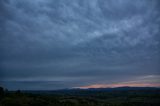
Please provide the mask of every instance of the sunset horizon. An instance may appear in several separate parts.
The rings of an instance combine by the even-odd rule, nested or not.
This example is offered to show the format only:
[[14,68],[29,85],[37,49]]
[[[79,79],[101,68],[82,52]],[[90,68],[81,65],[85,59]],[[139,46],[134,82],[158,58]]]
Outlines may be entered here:
[[160,106],[160,0],[0,0],[0,106]]
[[117,84],[95,84],[86,86],[76,87],[72,87],[75,88],[85,89],[96,88],[111,88],[124,87],[155,87],[160,88],[160,84],[152,84],[148,83],[138,84],[125,84],[121,83],[123,84],[119,83]]

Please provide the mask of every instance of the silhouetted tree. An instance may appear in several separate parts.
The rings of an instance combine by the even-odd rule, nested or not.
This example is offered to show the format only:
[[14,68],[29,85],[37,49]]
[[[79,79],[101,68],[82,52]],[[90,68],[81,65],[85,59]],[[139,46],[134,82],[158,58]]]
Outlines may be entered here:
[[3,91],[6,93],[8,93],[8,89],[7,88]]
[[0,100],[4,95],[4,88],[2,87],[0,87]]
[[20,94],[21,92],[21,90],[17,90],[16,93],[16,94]]

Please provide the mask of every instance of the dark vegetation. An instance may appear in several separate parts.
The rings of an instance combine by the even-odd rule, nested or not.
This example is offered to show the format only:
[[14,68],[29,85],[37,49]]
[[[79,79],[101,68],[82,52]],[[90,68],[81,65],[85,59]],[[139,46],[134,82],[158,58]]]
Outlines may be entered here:
[[109,88],[103,89],[89,89],[85,90],[79,89],[63,90],[51,91],[19,91],[21,90],[14,91],[10,91],[6,90],[1,87],[0,88],[0,106],[160,106],[160,89],[158,88],[132,88],[126,87],[110,89]]

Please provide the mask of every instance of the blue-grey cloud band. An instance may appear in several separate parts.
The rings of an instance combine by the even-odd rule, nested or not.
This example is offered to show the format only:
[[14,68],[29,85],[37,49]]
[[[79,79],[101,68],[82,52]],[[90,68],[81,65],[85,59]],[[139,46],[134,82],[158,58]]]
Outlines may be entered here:
[[[104,83],[102,84],[109,84],[130,81],[135,81],[136,77],[155,76],[160,74],[160,35],[160,0],[82,0],[1,0],[0,3],[0,83],[10,89],[54,89],[77,87],[88,85]],[[155,77],[153,82],[158,83],[159,77]],[[43,88],[44,84],[47,84],[45,88]],[[149,83],[153,83],[150,80]]]

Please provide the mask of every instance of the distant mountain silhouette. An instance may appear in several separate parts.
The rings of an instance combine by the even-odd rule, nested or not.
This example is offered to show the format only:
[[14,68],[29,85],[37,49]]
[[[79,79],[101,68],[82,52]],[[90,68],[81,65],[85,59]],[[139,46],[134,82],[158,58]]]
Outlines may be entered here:
[[22,92],[26,93],[41,94],[65,94],[74,95],[78,94],[76,95],[84,94],[84,95],[86,94],[100,92],[110,92],[115,91],[119,92],[126,91],[126,92],[133,91],[145,91],[143,92],[150,91],[156,91],[158,90],[159,92],[160,88],[156,87],[132,87],[124,86],[124,87],[108,88],[94,88],[82,89],[78,88],[72,89],[68,89],[52,90],[22,90]]

